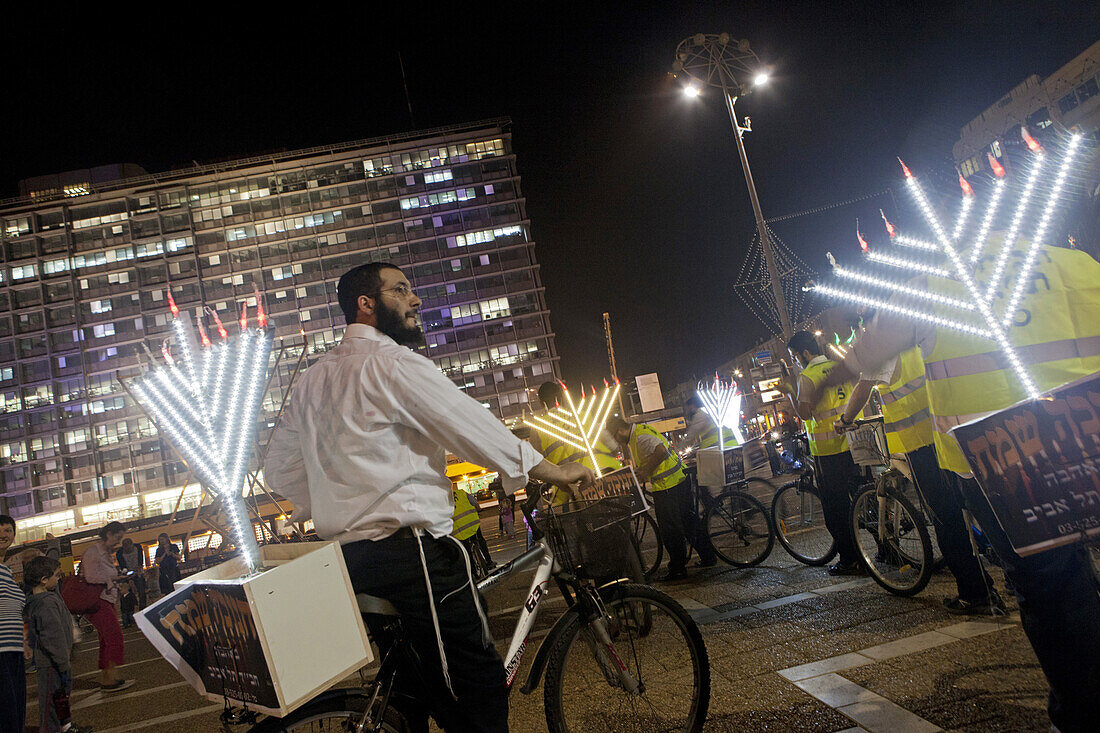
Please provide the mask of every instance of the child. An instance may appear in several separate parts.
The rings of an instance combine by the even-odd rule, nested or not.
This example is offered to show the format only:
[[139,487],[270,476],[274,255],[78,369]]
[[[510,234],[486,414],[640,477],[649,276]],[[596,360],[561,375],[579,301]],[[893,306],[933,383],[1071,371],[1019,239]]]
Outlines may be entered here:
[[28,592],[25,614],[37,670],[38,687],[39,733],[91,733],[92,728],[73,725],[70,720],[69,695],[72,689],[71,656],[73,641],[73,620],[56,589],[61,577],[60,563],[55,559],[43,556],[34,558],[24,566],[24,583]]

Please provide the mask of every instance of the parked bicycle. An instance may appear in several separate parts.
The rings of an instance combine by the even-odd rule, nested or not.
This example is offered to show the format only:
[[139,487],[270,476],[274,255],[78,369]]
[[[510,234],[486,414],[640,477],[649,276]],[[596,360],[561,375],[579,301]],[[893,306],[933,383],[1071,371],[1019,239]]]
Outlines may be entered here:
[[906,457],[895,457],[888,453],[882,416],[874,418],[856,420],[846,435],[855,463],[872,469],[874,481],[863,486],[854,496],[850,518],[852,529],[861,560],[873,579],[890,592],[902,596],[911,596],[920,592],[928,584],[936,564],[932,540],[931,513],[918,488],[900,468],[909,468]]
[[[749,567],[759,564],[769,555],[774,545],[775,535],[773,527],[764,505],[749,492],[753,488],[761,492],[772,492],[772,486],[761,479],[749,478],[727,486],[717,495],[713,495],[704,487],[698,486],[696,466],[685,462],[684,469],[691,482],[696,511],[700,516],[701,525],[706,531],[719,558],[728,564],[738,567]],[[656,530],[656,522],[646,514],[649,520],[635,518],[635,541],[641,545],[650,532]],[[648,579],[659,565],[664,553],[664,547],[653,551],[651,542],[643,554],[643,563],[649,570]],[[691,558],[692,548],[688,543],[687,558]]]
[[835,541],[825,525],[824,514],[819,493],[815,481],[815,475],[806,435],[801,433],[794,438],[795,458],[803,465],[798,479],[783,484],[776,492],[772,500],[771,515],[779,542],[794,559],[811,566],[822,566],[831,561],[837,552]]
[[[608,560],[622,556],[621,535],[607,530],[630,520],[617,500],[607,499],[576,508],[534,510],[540,498],[536,492],[521,508],[538,537],[535,547],[491,573],[477,588],[484,591],[516,573],[533,568],[533,577],[504,661],[509,687],[514,683],[537,613],[553,579],[568,604],[540,645],[521,692],[531,694],[545,675],[544,704],[548,730],[557,732],[649,730],[698,732],[706,720],[710,695],[710,670],[707,651],[697,624],[675,600],[652,587],[620,581],[597,586],[595,579],[606,572]],[[392,698],[397,668],[403,662],[419,667],[395,609],[383,599],[359,595],[360,610],[384,617],[388,633],[397,641],[383,655],[376,677],[359,688],[329,690],[283,719],[269,718],[252,727],[251,732],[334,730],[400,733],[408,729]]]

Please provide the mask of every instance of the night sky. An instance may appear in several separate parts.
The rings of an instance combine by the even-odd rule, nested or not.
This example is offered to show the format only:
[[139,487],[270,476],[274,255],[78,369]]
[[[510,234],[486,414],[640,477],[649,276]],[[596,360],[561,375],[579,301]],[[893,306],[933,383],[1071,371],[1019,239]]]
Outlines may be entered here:
[[[898,186],[897,154],[915,170],[944,171],[961,127],[1030,74],[1048,75],[1100,38],[1100,2],[891,2],[655,3],[559,4],[407,3],[407,14],[378,10],[384,4],[248,5],[248,16],[198,4],[176,5],[164,20],[146,21],[151,5],[107,19],[102,5],[19,20],[20,32],[4,34],[5,100],[0,148],[0,196],[15,196],[20,178],[118,162],[134,162],[153,172],[187,164],[338,142],[500,116],[511,116],[518,164],[566,380],[596,381],[608,373],[601,314],[610,311],[621,377],[657,371],[664,386],[705,374],[755,343],[763,330],[731,289],[755,228],[729,122],[716,95],[690,103],[668,75],[677,42],[699,31],[745,37],[774,72],[772,83],[737,104],[753,120],[746,144],[766,218],[797,212]],[[885,197],[773,224],[778,236],[814,268],[824,268],[824,252],[852,250],[856,216],[875,235],[879,206],[903,221],[912,214],[904,197]],[[397,54],[404,58],[413,115],[410,120]]]

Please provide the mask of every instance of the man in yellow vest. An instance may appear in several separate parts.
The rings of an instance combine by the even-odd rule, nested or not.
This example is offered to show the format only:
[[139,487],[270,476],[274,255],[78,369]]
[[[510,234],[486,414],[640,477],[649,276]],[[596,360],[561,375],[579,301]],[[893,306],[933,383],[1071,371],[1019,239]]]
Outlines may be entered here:
[[662,580],[671,581],[687,578],[686,563],[687,557],[685,541],[689,542],[699,554],[698,567],[711,567],[717,563],[717,555],[696,513],[690,485],[679,456],[661,434],[646,424],[629,424],[619,417],[614,416],[608,419],[608,429],[615,440],[631,458],[639,482],[650,482],[661,539],[669,553],[668,571]]
[[851,425],[876,386],[881,400],[889,452],[893,454],[905,454],[912,469],[913,478],[932,514],[937,540],[945,561],[955,578],[958,594],[942,601],[949,614],[964,615],[1004,613],[1004,603],[994,588],[992,579],[972,551],[968,527],[964,519],[961,495],[945,481],[936,459],[933,428],[925,382],[924,364],[919,347],[914,347],[898,356],[872,377],[862,376],[838,421],[837,432]]
[[490,571],[497,565],[491,558],[487,544],[481,529],[479,506],[475,498],[468,492],[452,485],[454,504],[452,536],[461,541],[466,548],[472,559],[477,557],[481,562],[481,566]]
[[[687,431],[677,444],[677,450],[682,452],[691,446],[696,446],[700,449],[717,446],[719,442],[719,429],[715,422],[702,408],[702,401],[697,395],[693,394],[685,400],[685,416],[687,420]],[[733,431],[722,428],[722,443],[724,448],[730,448],[735,447],[739,444]]]
[[[549,461],[558,464],[564,462],[579,463],[591,470],[595,471],[598,465],[601,475],[622,468],[622,464],[615,455],[616,451],[611,446],[613,440],[605,428],[601,430],[593,447],[597,465],[594,465],[588,453],[553,437],[532,429],[527,440]],[[544,407],[548,411],[565,404],[564,392],[560,382],[549,381],[539,386],[538,395]],[[570,498],[568,494],[556,487],[550,502],[557,507],[568,502]]]
[[[1048,709],[1053,723],[1062,733],[1095,730],[1096,712],[1100,707],[1100,596],[1086,549],[1077,544],[1022,557],[1015,553],[949,429],[1006,408],[1027,398],[1018,376],[996,343],[932,324],[882,312],[832,376],[836,380],[877,372],[883,363],[917,345],[922,353],[938,461],[955,483],[1002,563],[1019,601],[1022,624],[1051,687]],[[1042,245],[1029,284],[1007,331],[1022,366],[1040,390],[1050,390],[1074,380],[1100,372],[1100,264],[1083,252]],[[913,285],[956,298],[971,297],[957,281],[929,276],[915,278]],[[999,314],[1013,283],[997,283],[991,310]],[[981,288],[994,271],[992,255],[979,261],[976,279]],[[1018,250],[1010,255],[1017,262],[1027,254]]]
[[835,541],[838,553],[838,562],[828,568],[828,573],[834,576],[863,574],[851,527],[851,489],[859,474],[845,439],[834,431],[834,423],[841,414],[853,387],[849,382],[826,387],[824,381],[826,376],[837,364],[826,357],[816,337],[808,331],[798,331],[788,341],[788,350],[802,369],[794,384],[782,380],[776,388],[788,393],[793,407],[805,424],[811,453],[815,458],[820,496],[826,527]]

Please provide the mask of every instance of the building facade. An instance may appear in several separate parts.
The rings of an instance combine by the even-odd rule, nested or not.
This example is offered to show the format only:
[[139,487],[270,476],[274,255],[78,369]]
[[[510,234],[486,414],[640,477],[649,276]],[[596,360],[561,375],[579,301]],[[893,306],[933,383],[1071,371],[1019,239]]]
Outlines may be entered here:
[[1046,78],[1031,75],[971,121],[961,131],[960,139],[953,147],[953,157],[963,175],[968,177],[980,172],[991,172],[986,153],[992,154],[1009,169],[1013,162],[1009,153],[1011,148],[1020,146],[1020,127],[1024,126],[1039,140],[1071,130],[1077,131],[1096,142],[1100,128],[1100,40],[1081,54]]
[[[303,350],[303,367],[338,342],[345,324],[334,293],[338,277],[357,264],[380,259],[402,266],[420,297],[427,342],[422,350],[459,386],[503,419],[521,412],[541,382],[559,377],[555,345],[512,147],[508,120],[494,120],[102,182],[77,180],[73,173],[30,180],[22,198],[0,202],[0,236],[4,260],[0,268],[0,510],[18,518],[21,539],[173,512],[187,471],[115,377],[136,372],[146,344],[156,354],[169,334],[168,290],[182,310],[212,309],[229,325],[245,305],[255,313],[257,291],[283,350],[263,405],[269,431]],[[198,486],[186,491],[182,508],[193,507],[201,500]]]

